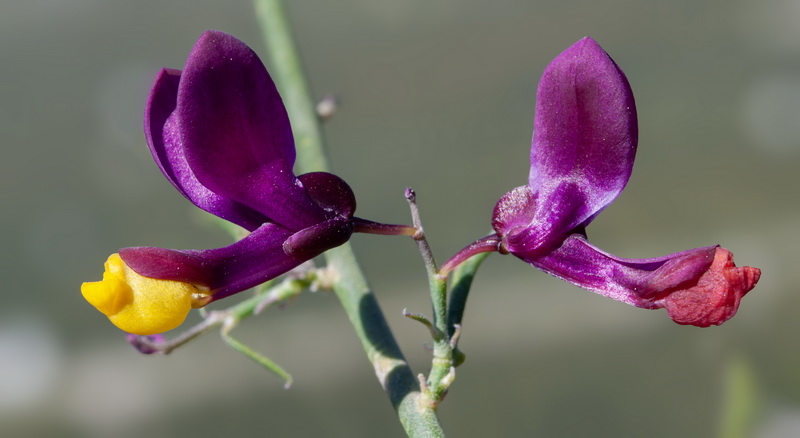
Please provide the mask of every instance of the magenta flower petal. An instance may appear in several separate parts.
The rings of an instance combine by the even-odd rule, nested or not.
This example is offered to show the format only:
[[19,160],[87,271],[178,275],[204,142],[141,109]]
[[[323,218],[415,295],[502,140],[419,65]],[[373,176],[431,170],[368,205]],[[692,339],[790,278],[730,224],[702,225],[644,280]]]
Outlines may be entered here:
[[528,244],[537,247],[560,239],[576,227],[588,224],[596,215],[619,195],[630,177],[637,145],[637,121],[633,94],[624,74],[596,42],[586,36],[556,57],[545,70],[538,88],[531,157],[529,184],[536,196],[537,201],[531,222],[526,232],[530,237]]
[[213,192],[199,182],[186,161],[182,142],[176,124],[176,117],[169,117],[174,113],[177,103],[178,87],[182,72],[172,69],[163,69],[157,77],[147,103],[144,120],[145,136],[154,159],[164,175],[184,196],[201,209],[241,226],[251,232],[268,220],[265,216],[250,208]]
[[232,36],[216,31],[207,31],[199,39],[189,56],[180,80],[173,125],[183,146],[185,158],[198,181],[216,194],[248,206],[288,229],[298,230],[325,220],[325,214],[307,195],[293,173],[295,153],[290,123],[281,99],[267,71],[256,54],[242,42]]
[[207,250],[176,250],[152,247],[123,248],[119,253],[125,263],[136,272],[145,277],[184,282],[207,288],[214,300],[248,289],[285,273],[309,259],[311,257],[294,257],[285,252],[282,245],[293,232],[274,224],[267,223],[243,239],[227,247]]
[[283,250],[291,256],[306,259],[310,259],[320,254],[325,250],[339,246],[348,241],[353,232],[353,226],[350,218],[337,216],[329,220],[296,232],[283,243]]
[[521,257],[526,262],[548,273],[580,287],[634,306],[649,309],[666,308],[670,317],[677,323],[704,327],[721,324],[735,315],[742,297],[754,287],[760,276],[760,269],[734,266],[732,253],[718,246],[699,248],[652,259],[623,259],[604,252],[588,243],[584,236],[576,234],[567,238],[559,248],[543,256]]
[[326,217],[338,216],[347,218],[351,218],[355,212],[356,206],[356,198],[349,185],[343,180],[337,176],[326,172],[312,172],[306,174],[300,175],[298,179],[307,194],[317,206],[326,212]]

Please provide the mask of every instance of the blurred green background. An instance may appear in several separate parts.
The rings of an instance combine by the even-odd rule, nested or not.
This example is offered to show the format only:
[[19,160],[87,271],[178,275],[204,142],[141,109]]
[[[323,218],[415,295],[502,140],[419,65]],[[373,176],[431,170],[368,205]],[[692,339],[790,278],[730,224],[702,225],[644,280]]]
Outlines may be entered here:
[[[636,95],[640,122],[640,146],[633,176],[626,192],[591,225],[589,235],[598,246],[623,257],[651,257],[719,242],[735,253],[737,264],[763,268],[763,278],[731,322],[708,330],[675,325],[663,311],[636,310],[557,281],[510,256],[492,256],[481,270],[468,306],[461,346],[468,357],[439,413],[451,436],[597,436],[704,437],[717,435],[732,374],[754,418],[745,436],[782,437],[800,435],[800,306],[797,232],[800,149],[800,1],[701,1],[343,0],[335,2],[292,0],[288,6],[315,94],[336,93],[343,105],[326,129],[334,171],[350,183],[359,198],[359,216],[387,222],[410,222],[402,189],[415,187],[428,234],[440,262],[488,230],[493,203],[508,189],[526,183],[536,81],[553,56],[587,34],[596,39],[626,72]],[[0,308],[0,433],[4,436],[147,437],[268,435],[286,437],[401,437],[402,431],[336,299],[327,293],[305,294],[293,305],[245,322],[234,334],[285,366],[296,378],[292,390],[229,348],[213,333],[165,357],[141,356],[125,343],[122,334],[79,296],[80,282],[99,279],[106,256],[124,246],[203,248],[228,244],[228,237],[215,228],[168,184],[151,160],[141,133],[142,108],[153,77],[161,66],[180,68],[197,37],[208,27],[232,33],[263,54],[262,40],[249,1],[30,0],[0,4],[0,164],[3,302]],[[430,313],[424,273],[414,244],[409,239],[359,235],[352,240],[398,339],[417,372],[427,372],[426,330],[400,316],[402,309]]]

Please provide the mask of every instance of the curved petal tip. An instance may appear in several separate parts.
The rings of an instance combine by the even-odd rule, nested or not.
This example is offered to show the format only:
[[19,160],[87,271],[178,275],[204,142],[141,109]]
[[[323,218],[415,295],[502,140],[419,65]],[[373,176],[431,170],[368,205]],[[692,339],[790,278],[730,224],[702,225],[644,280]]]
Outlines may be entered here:
[[761,270],[753,267],[736,267],[733,260],[733,254],[723,248],[718,248],[711,266],[699,279],[695,285],[689,288],[670,292],[658,303],[667,310],[668,314],[676,323],[701,327],[705,327],[722,324],[736,314],[742,297],[752,289],[760,279]]

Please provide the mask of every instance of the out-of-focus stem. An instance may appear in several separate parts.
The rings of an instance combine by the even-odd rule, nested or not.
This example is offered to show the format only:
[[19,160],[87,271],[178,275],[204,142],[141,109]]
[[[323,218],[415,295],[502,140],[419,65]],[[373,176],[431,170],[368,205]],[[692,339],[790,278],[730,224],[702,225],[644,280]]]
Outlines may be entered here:
[[302,65],[290,26],[286,16],[283,4],[280,0],[255,0],[256,15],[260,23],[267,51],[267,57],[270,61],[270,72],[280,92],[291,122],[297,155],[296,169],[298,174],[316,171],[328,171],[329,165],[323,150],[324,144],[318,114],[302,69]]

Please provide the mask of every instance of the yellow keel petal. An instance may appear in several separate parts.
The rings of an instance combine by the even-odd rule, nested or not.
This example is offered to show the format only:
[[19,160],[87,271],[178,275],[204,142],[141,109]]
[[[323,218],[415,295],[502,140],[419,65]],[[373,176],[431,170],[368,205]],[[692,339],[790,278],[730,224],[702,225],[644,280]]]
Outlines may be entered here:
[[148,335],[162,333],[178,327],[185,319],[192,306],[193,297],[208,294],[191,284],[175,281],[153,279],[139,275],[127,266],[117,254],[111,254],[106,263],[102,281],[84,283],[81,287],[82,294],[86,300],[109,318],[114,325],[127,332],[139,335]]

